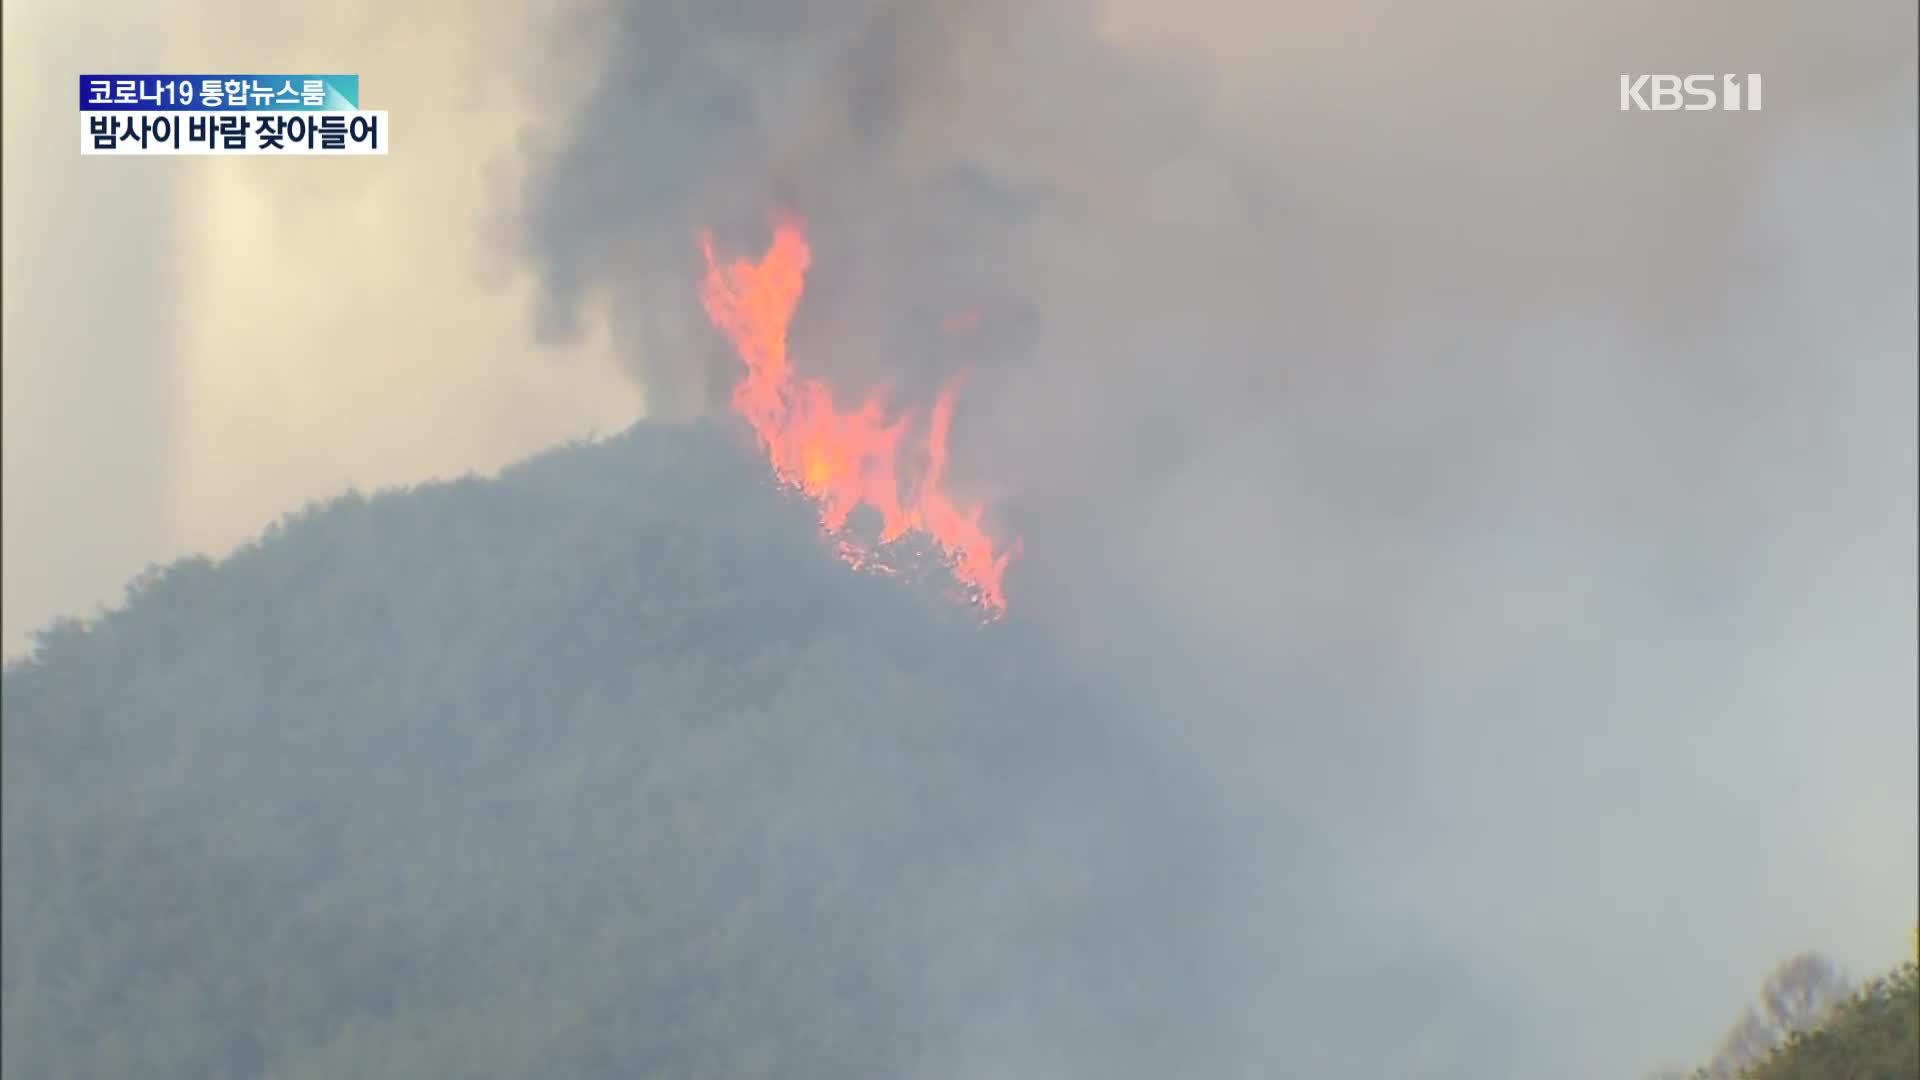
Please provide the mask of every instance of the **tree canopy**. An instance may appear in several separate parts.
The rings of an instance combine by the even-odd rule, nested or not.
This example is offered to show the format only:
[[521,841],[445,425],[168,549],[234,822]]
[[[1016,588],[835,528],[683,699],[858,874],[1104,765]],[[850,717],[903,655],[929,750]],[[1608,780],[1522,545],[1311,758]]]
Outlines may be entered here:
[[1018,624],[987,629],[927,589],[852,574],[825,551],[806,507],[771,487],[722,431],[638,428],[617,439],[548,453],[501,475],[314,504],[220,562],[192,558],[141,576],[116,611],[51,627],[4,677],[4,1075],[8,1077],[823,1077],[1002,1074],[1173,1076],[1227,1036],[1234,1013],[1209,997],[1225,955],[1209,911],[1209,835],[1147,755],[1130,746]]
[[1651,1080],[1903,1080],[1920,1075],[1920,954],[1888,973],[1856,986],[1831,961],[1815,953],[1800,953],[1780,963],[1762,986],[1757,1007],[1750,1004],[1722,1039],[1713,1059],[1695,1070],[1667,1070],[1654,1074]]

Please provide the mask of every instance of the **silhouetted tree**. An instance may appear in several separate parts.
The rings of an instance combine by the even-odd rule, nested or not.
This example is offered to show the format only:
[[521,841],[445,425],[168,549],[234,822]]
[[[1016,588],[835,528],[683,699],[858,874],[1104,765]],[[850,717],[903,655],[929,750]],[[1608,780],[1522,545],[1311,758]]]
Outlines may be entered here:
[[1814,953],[1800,953],[1779,964],[1761,988],[1761,1008],[1747,1007],[1708,1064],[1690,1073],[1672,1069],[1656,1071],[1647,1080],[1903,1080],[1920,1075],[1920,963],[1903,963],[1891,977],[1874,979],[1856,989],[1831,960]]
[[[219,563],[193,559],[140,576],[119,611],[55,625],[1,680],[0,1076],[332,1080],[344,1077],[849,1078],[1005,1074],[1102,1078],[1246,1075],[1266,1026],[1247,1021],[1233,852],[1222,850],[1207,801],[1058,667],[1018,619],[983,632],[931,572],[925,590],[850,573],[820,541],[812,509],[774,490],[728,434],[640,427],[613,441],[546,454],[500,475],[308,506]],[[1324,1017],[1434,1016],[1428,995],[1342,951],[1312,986]]]
[[1761,990],[1761,999],[1767,1020],[1778,1042],[1796,1032],[1810,1031],[1826,1021],[1835,1009],[1847,1000],[1853,989],[1850,981],[1828,957],[1812,952],[1803,952],[1783,961],[1768,977]]

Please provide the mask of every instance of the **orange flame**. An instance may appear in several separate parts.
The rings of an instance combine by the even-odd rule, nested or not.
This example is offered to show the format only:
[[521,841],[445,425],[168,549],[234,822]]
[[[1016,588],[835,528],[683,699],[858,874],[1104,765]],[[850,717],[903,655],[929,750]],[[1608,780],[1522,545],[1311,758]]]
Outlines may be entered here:
[[[714,256],[711,234],[700,236],[708,267],[700,293],[710,320],[730,338],[747,369],[731,395],[734,410],[751,424],[779,480],[816,500],[822,525],[834,537],[842,557],[856,568],[895,573],[882,551],[849,534],[848,519],[861,506],[876,512],[880,520],[879,546],[884,547],[917,530],[935,542],[968,598],[995,619],[1006,611],[1002,579],[1015,551],[998,549],[982,525],[982,505],[959,506],[944,489],[957,378],[942,390],[931,411],[919,461],[903,457],[911,416],[890,417],[882,399],[872,395],[857,410],[841,411],[824,381],[795,377],[787,350],[788,328],[800,301],[811,256],[800,222],[790,219],[776,223],[772,245],[758,263],[740,259],[723,265]],[[919,465],[913,484],[901,484],[907,463]]]

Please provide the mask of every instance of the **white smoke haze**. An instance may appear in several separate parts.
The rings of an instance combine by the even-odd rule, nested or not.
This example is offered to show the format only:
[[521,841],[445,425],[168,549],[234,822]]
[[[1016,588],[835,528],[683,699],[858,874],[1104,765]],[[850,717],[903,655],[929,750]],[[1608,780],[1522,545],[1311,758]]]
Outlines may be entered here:
[[[524,104],[510,80],[527,13],[510,5],[475,10],[459,3],[271,9],[232,3],[181,5],[161,15],[125,0],[48,4],[9,0],[6,10],[4,453],[4,652],[14,657],[49,619],[111,603],[142,567],[193,551],[226,552],[281,513],[354,484],[366,489],[496,468],[568,437],[619,430],[643,412],[641,394],[616,368],[604,329],[567,351],[539,347],[526,332],[530,284],[495,258],[483,228],[516,171],[509,167],[527,110],[564,99],[564,84]],[[317,169],[269,159],[84,160],[73,152],[73,81],[85,70],[230,71],[237,62],[257,70],[358,70],[367,96],[408,126],[404,145],[376,163]]]
[[[168,57],[238,55],[262,67],[351,68],[403,128],[391,167],[357,194],[291,194],[307,173],[233,178],[270,203],[251,236],[153,237],[154,259],[206,244],[231,285],[285,243],[368,283],[360,301],[387,305],[388,330],[350,334],[344,307],[314,300],[299,347],[263,342],[232,309],[198,312],[190,332],[156,313],[112,343],[33,330],[17,267],[35,265],[38,311],[57,312],[88,287],[52,253],[124,246],[49,185],[33,197],[59,225],[17,235],[14,17],[9,8],[7,576],[116,581],[132,553],[227,545],[275,512],[334,488],[485,467],[594,424],[708,412],[736,370],[698,309],[696,228],[712,225],[732,254],[756,255],[772,209],[805,215],[817,262],[794,334],[797,362],[856,393],[887,384],[909,401],[961,366],[973,369],[954,432],[958,476],[1026,546],[1008,581],[1013,611],[1065,645],[1245,827],[1222,841],[1247,935],[1233,985],[1252,1035],[1313,1076],[1377,1075],[1382,1042],[1420,1076],[1608,1078],[1705,1055],[1726,1019],[1780,956],[1811,946],[1862,972],[1896,957],[1919,907],[1916,816],[1915,11],[1910,3],[1629,5],[1051,2],[764,1],[708,6],[599,1],[408,15],[349,4],[269,50],[281,16],[253,14]],[[155,508],[111,556],[56,545],[74,526],[46,456],[88,416],[128,416],[153,401],[145,443],[96,440],[146,471],[90,470]],[[1618,113],[1617,74],[1630,71],[1761,72],[1763,113]],[[1362,974],[1393,981],[1407,1029],[1308,1024]],[[1052,1048],[1043,1025],[983,1041],[977,1075],[1044,1075]],[[476,151],[433,136],[471,114],[428,70],[514,112]],[[13,355],[33,350],[122,372],[35,391]],[[942,334],[944,316],[979,309],[976,335]],[[389,275],[367,259],[376,228],[388,232]],[[1296,898],[1304,874],[1345,916]],[[343,220],[387,222],[330,245]],[[268,394],[259,363],[298,389]]]
[[[1275,889],[1246,945],[1248,1018],[1305,1015],[1290,994],[1369,972],[1439,980],[1420,1054],[1373,1056],[1359,1027],[1323,1031],[1324,1048],[1277,1022],[1282,1059],[1320,1075],[1366,1075],[1417,1060],[1427,1075],[1609,1076],[1702,1054],[1729,1008],[1777,956],[1814,939],[1856,966],[1888,953],[1914,911],[1913,13],[1888,6],[1844,20],[1802,5],[1720,6],[1692,21],[1649,6],[1574,14],[1498,4],[1483,11],[1207,8],[1171,29],[1144,9],[1105,27],[1089,6],[971,10],[872,2],[754,11],[663,34],[644,3],[619,7],[636,36],[570,152],[538,159],[529,245],[561,300],[585,278],[642,299],[645,281],[682,279],[680,235],[701,220],[732,228],[751,252],[754,218],[780,205],[810,218],[819,257],[796,333],[800,359],[858,389],[973,364],[955,451],[1031,553],[1009,586],[1133,696],[1160,703],[1151,731],[1245,814],[1246,835],[1227,842],[1253,898]],[[1677,118],[1615,112],[1616,74],[1636,70],[1761,71],[1769,112]],[[1352,926],[1293,921],[1277,887],[1291,873],[1328,873],[1351,899]],[[940,307],[982,306],[993,349],[947,349],[926,328]],[[1352,939],[1367,933],[1430,957],[1399,969]],[[656,353],[642,379],[725,383]],[[1335,851],[1324,865],[1297,845],[1303,820]],[[631,113],[645,121],[622,140],[604,117]],[[712,49],[726,62],[655,63]],[[660,101],[712,102],[681,119]]]

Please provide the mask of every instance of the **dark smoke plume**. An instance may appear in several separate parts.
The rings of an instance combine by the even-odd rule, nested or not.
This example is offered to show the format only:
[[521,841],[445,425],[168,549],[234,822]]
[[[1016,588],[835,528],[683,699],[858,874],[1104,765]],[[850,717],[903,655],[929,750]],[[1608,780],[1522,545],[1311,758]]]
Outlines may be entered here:
[[[555,68],[598,73],[579,107],[532,140],[519,243],[548,291],[541,332],[569,333],[588,299],[604,298],[657,415],[690,417],[722,401],[735,369],[698,309],[696,228],[752,255],[775,208],[806,216],[818,259],[794,334],[798,363],[854,393],[885,385],[909,401],[961,365],[974,369],[955,429],[956,472],[1026,544],[1008,585],[1012,605],[1065,639],[1246,829],[1234,859],[1276,882],[1302,866],[1262,837],[1266,822],[1310,822],[1337,854],[1328,873],[1357,899],[1353,927],[1294,927],[1246,884],[1249,1013],[1280,1016],[1314,980],[1365,976],[1364,938],[1426,940],[1448,985],[1486,986],[1517,1031],[1543,997],[1560,1006],[1505,1049],[1539,1075],[1594,1077],[1634,1070],[1620,1040],[1667,1044],[1720,1022],[1713,995],[1744,993],[1745,974],[1672,972],[1678,956],[1772,955],[1809,938],[1782,908],[1731,928],[1710,913],[1739,896],[1803,894],[1821,840],[1783,860],[1750,834],[1756,814],[1804,819],[1807,836],[1844,834],[1912,794],[1915,11],[1909,2],[1538,5],[1528,2],[1261,5],[1212,0],[1171,15],[1142,4],[749,0],[701,5],[605,0],[581,9],[549,43]],[[1619,72],[1764,72],[1766,112],[1657,115],[1616,111]],[[1862,854],[1847,873],[1876,880],[1896,912],[1913,875]],[[1422,1034],[1438,1075],[1502,1076],[1492,1059],[1445,1065],[1449,1029]],[[1874,849],[1914,850],[1910,815]],[[955,312],[978,313],[973,334],[947,331]]]

